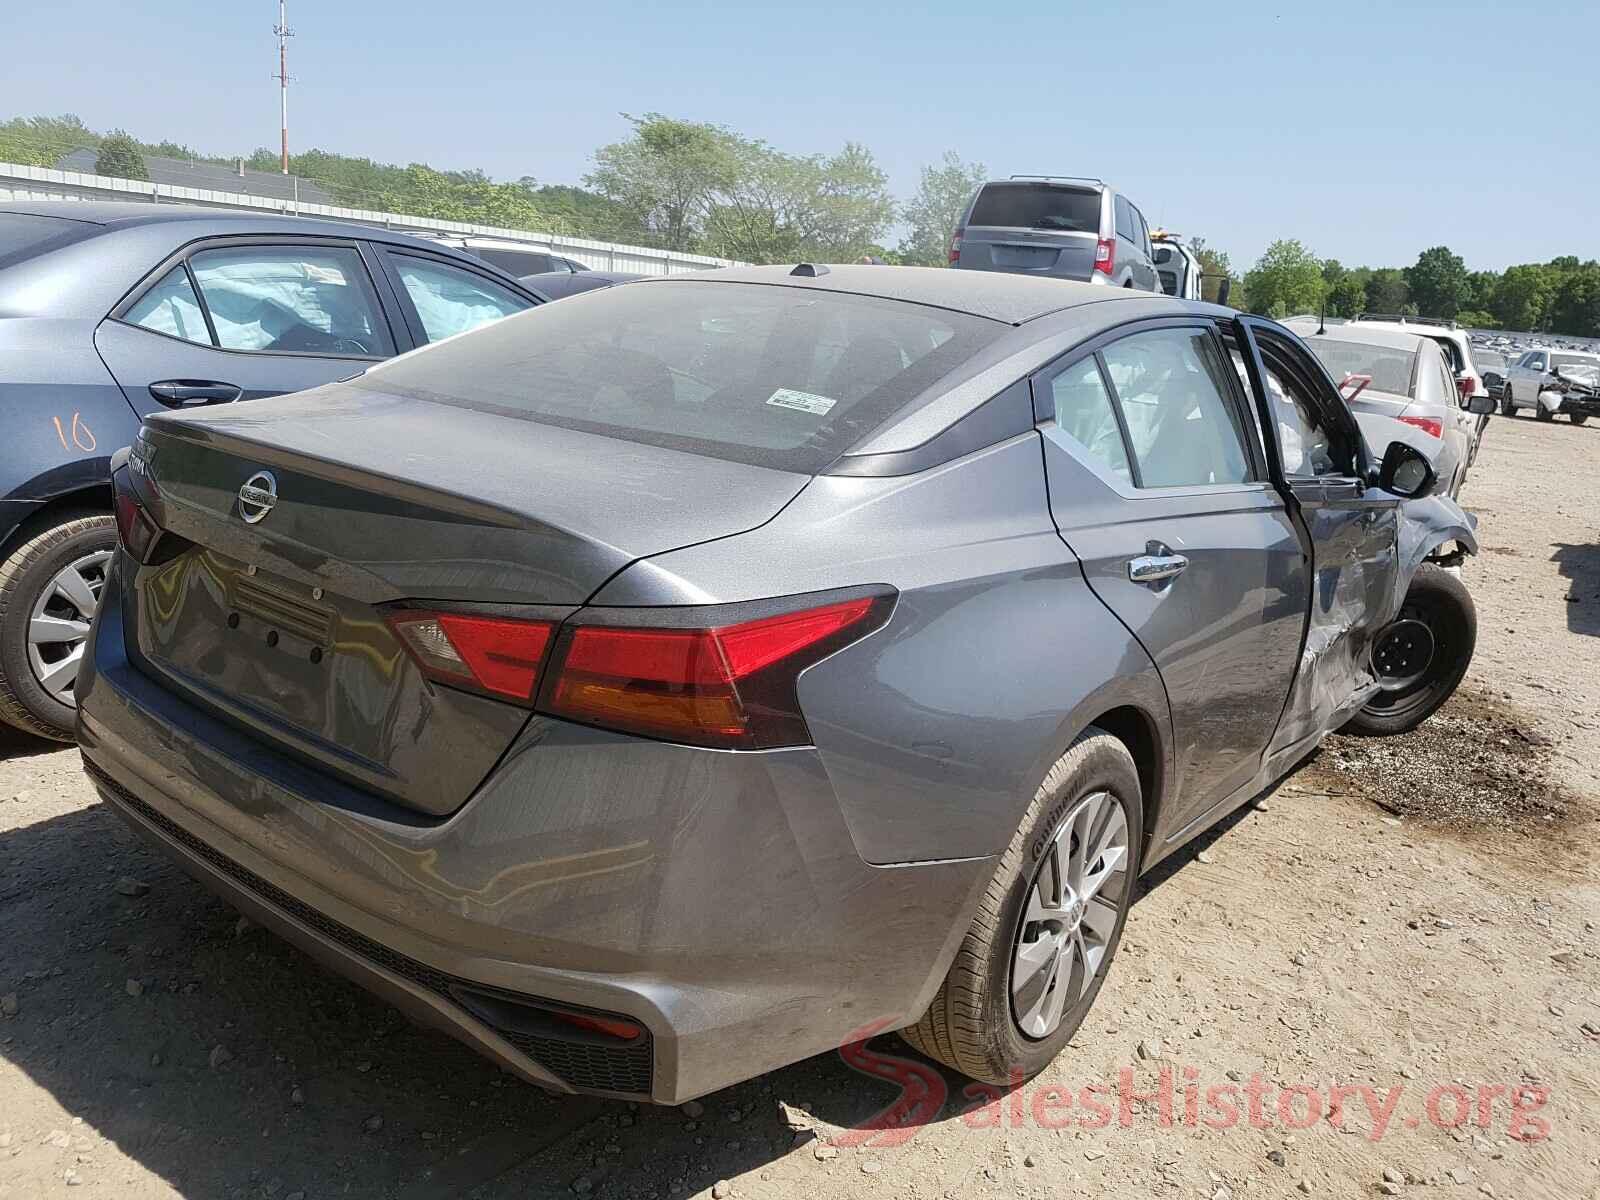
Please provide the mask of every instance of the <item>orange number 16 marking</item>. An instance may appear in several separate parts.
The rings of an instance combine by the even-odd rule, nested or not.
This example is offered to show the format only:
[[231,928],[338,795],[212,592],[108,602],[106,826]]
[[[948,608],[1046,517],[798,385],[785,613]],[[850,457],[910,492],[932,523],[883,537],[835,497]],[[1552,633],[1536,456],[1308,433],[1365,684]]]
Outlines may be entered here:
[[63,449],[70,449],[75,446],[79,450],[86,453],[96,450],[96,441],[87,423],[82,420],[80,413],[75,411],[72,415],[70,427],[71,443],[69,447],[67,430],[59,416],[52,417],[52,421]]

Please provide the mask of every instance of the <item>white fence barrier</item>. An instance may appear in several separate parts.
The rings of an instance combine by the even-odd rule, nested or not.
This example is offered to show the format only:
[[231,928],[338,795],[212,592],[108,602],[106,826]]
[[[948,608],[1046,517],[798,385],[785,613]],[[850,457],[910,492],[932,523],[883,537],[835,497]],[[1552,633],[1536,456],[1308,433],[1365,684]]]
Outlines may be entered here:
[[185,204],[342,220],[394,230],[492,237],[526,243],[533,247],[549,250],[599,270],[615,270],[650,275],[669,275],[737,264],[731,260],[658,249],[602,242],[562,235],[427,218],[419,216],[292,201],[0,162],[0,200],[111,200]]

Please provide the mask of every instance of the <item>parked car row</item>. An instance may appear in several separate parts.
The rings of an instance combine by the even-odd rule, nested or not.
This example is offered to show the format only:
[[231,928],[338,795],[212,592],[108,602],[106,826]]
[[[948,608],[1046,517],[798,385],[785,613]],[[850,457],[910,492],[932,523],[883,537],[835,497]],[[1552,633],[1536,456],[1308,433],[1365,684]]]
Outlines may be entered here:
[[[1,595],[79,656],[67,693],[88,777],[136,831],[264,925],[527,1079],[554,1089],[677,1103],[887,1027],[963,1074],[1002,1085],[1041,1071],[1080,1027],[1112,963],[1140,875],[1279,779],[1335,728],[1380,736],[1412,730],[1450,697],[1472,658],[1476,616],[1452,564],[1477,547],[1473,520],[1439,489],[1437,438],[1418,426],[1350,408],[1310,340],[1273,321],[1135,288],[1006,273],[797,264],[647,280],[551,303],[456,249],[295,222],[233,242],[195,213],[181,229],[85,207],[80,229],[23,224],[0,268],[0,321],[35,366],[0,393],[7,421],[56,428],[76,378],[108,374],[95,491],[57,508],[38,472],[0,572]],[[330,365],[295,394],[262,401],[238,371],[281,358]],[[149,336],[138,372],[101,346]],[[44,522],[66,541],[107,525],[116,543],[39,543]],[[1410,368],[1445,370],[1431,341]]]

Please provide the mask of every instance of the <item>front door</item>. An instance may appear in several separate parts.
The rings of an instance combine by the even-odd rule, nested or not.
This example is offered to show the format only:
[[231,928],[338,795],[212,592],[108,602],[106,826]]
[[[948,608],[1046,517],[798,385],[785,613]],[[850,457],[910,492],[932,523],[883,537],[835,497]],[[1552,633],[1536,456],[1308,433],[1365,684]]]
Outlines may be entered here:
[[1308,579],[1301,540],[1250,436],[1243,391],[1216,333],[1204,323],[1168,320],[1146,323],[1089,344],[1034,379],[1034,394],[1044,442],[1051,507],[1060,535],[1079,558],[1090,586],[1140,642],[1159,669],[1169,697],[1175,746],[1175,829],[1254,778],[1292,683],[1307,602]]
[[250,239],[221,239],[186,250],[114,312],[96,331],[96,347],[131,403],[140,413],[283,394],[346,378],[395,353],[397,345],[365,261],[355,242]]
[[1243,346],[1256,379],[1258,430],[1264,428],[1266,449],[1281,470],[1281,483],[1294,498],[1311,556],[1311,601],[1295,684],[1270,752],[1293,758],[1307,743],[1343,724],[1376,690],[1370,652],[1375,635],[1393,618],[1400,605],[1398,543],[1399,499],[1368,483],[1366,450],[1353,417],[1318,360],[1283,328],[1243,317],[1235,324],[1235,346]]

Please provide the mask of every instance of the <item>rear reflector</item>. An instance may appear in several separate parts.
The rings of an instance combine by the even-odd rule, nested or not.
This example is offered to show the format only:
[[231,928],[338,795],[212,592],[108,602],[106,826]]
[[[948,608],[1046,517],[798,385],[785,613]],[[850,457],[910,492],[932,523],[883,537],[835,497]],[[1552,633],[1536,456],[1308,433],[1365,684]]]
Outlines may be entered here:
[[554,631],[552,623],[457,614],[406,610],[390,616],[389,625],[402,639],[424,672],[437,680],[529,703],[536,692],[540,671]]
[[961,246],[963,238],[963,232],[959,230],[953,236],[951,240],[948,260],[950,265],[959,264]]
[[893,605],[888,596],[869,596],[732,625],[698,628],[624,628],[607,625],[578,625],[564,632],[539,703],[540,710],[578,722],[690,744],[733,749],[750,749],[807,744],[810,739],[795,691],[801,671],[880,626]]
[[1402,416],[1397,418],[1402,422],[1422,430],[1435,438],[1442,438],[1442,432],[1443,428],[1441,419],[1415,416]]

